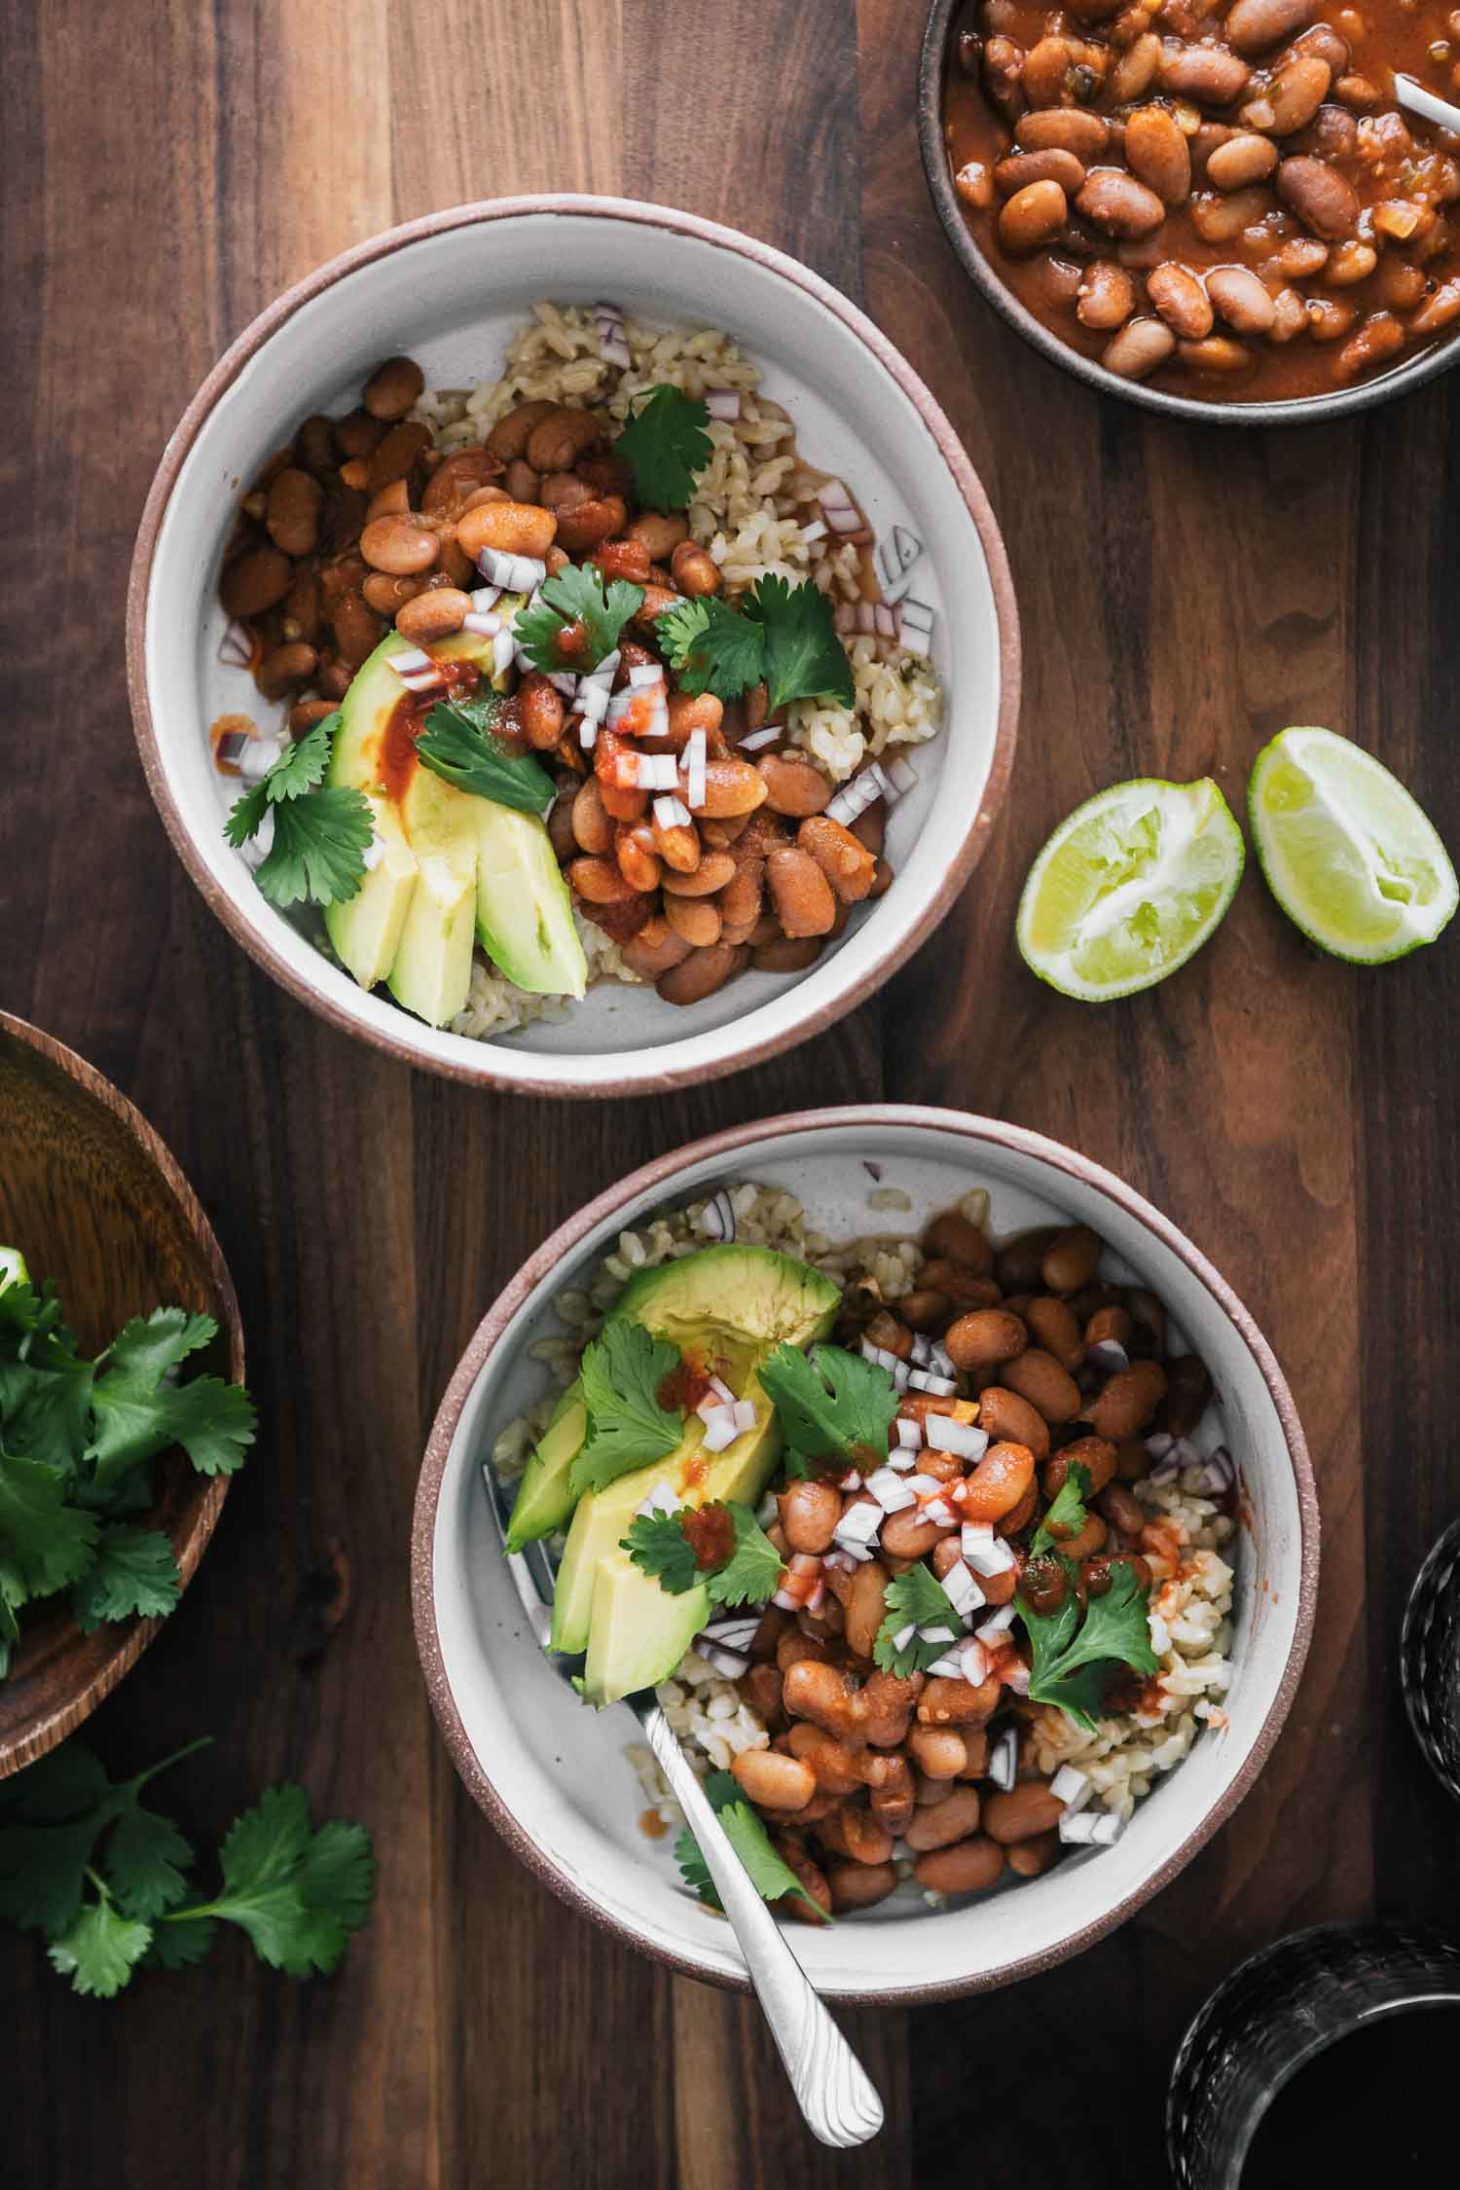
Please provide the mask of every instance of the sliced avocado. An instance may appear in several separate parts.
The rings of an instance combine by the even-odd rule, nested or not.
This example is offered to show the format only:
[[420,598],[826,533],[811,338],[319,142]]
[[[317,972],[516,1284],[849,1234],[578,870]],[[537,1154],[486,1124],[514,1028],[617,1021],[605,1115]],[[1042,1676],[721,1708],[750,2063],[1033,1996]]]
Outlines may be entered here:
[[[643,1271],[630,1282],[609,1320],[634,1320],[698,1359],[702,1368],[738,1390],[766,1352],[782,1341],[803,1346],[830,1331],[840,1296],[834,1283],[805,1263],[766,1247],[734,1244],[704,1249]],[[563,1527],[573,1505],[566,1479],[587,1427],[581,1409],[578,1435],[570,1450],[565,1436],[541,1442],[525,1474],[512,1517],[513,1548]],[[570,1631],[587,1633],[587,1607],[568,1623]],[[675,1452],[660,1465],[668,1470],[681,1455]],[[562,1404],[548,1429],[558,1426]],[[576,1382],[563,1402],[579,1392]]]
[[509,1552],[520,1551],[525,1544],[566,1527],[574,1502],[568,1487],[569,1468],[586,1435],[586,1412],[577,1381],[561,1396],[525,1470],[513,1508],[506,1544]]
[[475,872],[471,867],[464,874],[447,858],[429,854],[419,859],[419,872],[388,979],[390,991],[401,1005],[433,1026],[445,1025],[465,1007],[470,988],[475,902]]
[[325,908],[325,922],[332,946],[345,967],[362,987],[371,988],[387,977],[394,962],[418,878],[418,861],[405,838],[395,809],[389,802],[366,790],[380,853],[374,865],[367,870],[354,897],[343,903],[333,903]]
[[[660,1472],[650,1467],[581,1503],[601,1507],[590,1523],[594,1541],[616,1528],[611,1547],[598,1554],[582,1694],[597,1708],[672,1676],[694,1636],[710,1618],[710,1598],[702,1584],[678,1597],[664,1590],[656,1578],[637,1568],[619,1546],[638,1504],[650,1493]],[[693,1506],[731,1499],[754,1506],[774,1469],[782,1445],[779,1424],[768,1398],[753,1379],[746,1395],[754,1401],[761,1417],[756,1427],[717,1456],[706,1456],[691,1469],[693,1481],[679,1487]],[[614,1500],[631,1484],[637,1494]]]
[[708,1461],[702,1450],[704,1424],[697,1413],[690,1413],[679,1444],[668,1456],[578,1499],[556,1579],[550,1647],[566,1654],[577,1654],[588,1647],[593,1600],[602,1559],[617,1547],[637,1508],[659,1482],[667,1484],[679,1501],[684,1499]]
[[520,989],[537,994],[584,996],[589,969],[573,918],[570,893],[542,819],[483,799],[478,801],[478,890],[477,933],[483,946],[504,975]]

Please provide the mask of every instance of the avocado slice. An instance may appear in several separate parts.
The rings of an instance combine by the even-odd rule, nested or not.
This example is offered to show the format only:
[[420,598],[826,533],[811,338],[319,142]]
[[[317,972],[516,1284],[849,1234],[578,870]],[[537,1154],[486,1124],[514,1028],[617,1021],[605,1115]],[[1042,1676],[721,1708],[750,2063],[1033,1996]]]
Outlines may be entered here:
[[386,983],[397,1002],[432,1026],[445,1025],[465,1007],[470,990],[475,902],[475,864],[464,871],[448,857],[427,854],[419,859],[417,879]]
[[[809,1265],[780,1252],[750,1243],[709,1247],[638,1273],[620,1297],[609,1320],[633,1320],[697,1357],[737,1392],[767,1352],[782,1341],[804,1346],[830,1329],[840,1297],[836,1285]],[[509,1545],[511,1549],[565,1527],[574,1503],[567,1486],[568,1472],[587,1431],[577,1382],[565,1395],[524,1474],[512,1515]],[[554,1437],[570,1400],[577,1399],[577,1436],[569,1445],[566,1430]],[[669,1471],[682,1456],[677,1451],[660,1464]]]
[[[638,1506],[666,1474],[666,1462],[623,1478],[580,1503],[579,1516],[592,1504],[590,1531],[595,1544],[607,1536],[611,1543],[597,1555],[582,1695],[597,1708],[671,1677],[693,1638],[710,1618],[710,1597],[702,1584],[677,1597],[664,1590],[656,1578],[637,1568],[619,1546]],[[669,1480],[691,1505],[733,1500],[754,1505],[773,1471],[781,1449],[781,1433],[774,1409],[758,1382],[752,1378],[745,1395],[755,1402],[760,1418],[756,1426],[719,1455],[700,1455]]]
[[507,1551],[518,1552],[529,1542],[552,1534],[567,1525],[574,1502],[568,1488],[569,1470],[586,1434],[586,1414],[579,1384],[575,1381],[561,1396],[525,1470],[513,1508],[507,1536]]
[[[830,1330],[841,1296],[835,1283],[805,1263],[765,1247],[732,1243],[695,1253],[643,1272],[631,1282],[614,1311],[665,1337],[761,1409],[762,1421],[718,1456],[704,1453],[702,1420],[691,1411],[679,1446],[665,1458],[586,1495],[577,1503],[556,1584],[551,1647],[568,1654],[592,1648],[598,1580],[615,1553],[637,1508],[661,1480],[689,1504],[758,1496],[780,1448],[774,1413],[755,1376],[760,1362],[780,1342],[805,1345]],[[556,1527],[572,1501],[565,1483],[574,1453],[557,1450],[532,1484],[537,1511],[557,1511]],[[644,1648],[653,1656],[661,1635],[668,1650],[677,1631],[674,1599],[646,1576],[652,1587],[640,1606],[648,1626]],[[556,1494],[549,1489],[554,1472],[562,1475]]]
[[337,956],[359,985],[370,989],[386,978],[394,962],[417,884],[419,863],[403,833],[396,810],[389,802],[366,790],[380,854],[375,864],[367,870],[353,899],[325,907],[326,928]]
[[477,828],[478,871],[477,933],[483,947],[508,980],[529,993],[584,997],[588,976],[585,952],[573,919],[571,895],[542,819],[487,800],[473,801],[481,809]]

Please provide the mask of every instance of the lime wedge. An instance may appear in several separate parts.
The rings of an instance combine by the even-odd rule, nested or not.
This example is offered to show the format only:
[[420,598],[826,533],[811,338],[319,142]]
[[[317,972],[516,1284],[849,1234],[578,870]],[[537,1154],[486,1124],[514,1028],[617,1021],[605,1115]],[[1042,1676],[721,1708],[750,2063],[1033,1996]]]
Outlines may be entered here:
[[1138,779],[1107,788],[1081,806],[1060,825],[1035,860],[1022,894],[1017,921],[1018,948],[1033,971],[1059,991],[1085,1001],[1112,1000],[1154,985],[1187,961],[1219,926],[1245,865],[1242,834],[1216,783],[1208,778],[1190,784]]
[[1386,963],[1436,939],[1457,908],[1457,882],[1453,865],[1434,827],[1413,797],[1383,765],[1360,747],[1325,728],[1297,727],[1284,730],[1265,747],[1254,765],[1248,789],[1249,813],[1258,858],[1269,886],[1282,909],[1313,942],[1338,957],[1361,964]]

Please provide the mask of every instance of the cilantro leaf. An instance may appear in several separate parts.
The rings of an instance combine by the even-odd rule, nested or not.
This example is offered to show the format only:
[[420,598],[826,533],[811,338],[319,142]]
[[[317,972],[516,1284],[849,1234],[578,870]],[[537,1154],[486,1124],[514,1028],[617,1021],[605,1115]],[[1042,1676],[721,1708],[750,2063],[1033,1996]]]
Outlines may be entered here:
[[32,1366],[28,1360],[0,1366],[0,1419],[6,1444],[15,1453],[70,1473],[77,1453],[85,1446],[94,1370],[90,1362],[70,1360],[55,1366]]
[[107,1884],[119,1908],[128,1916],[149,1922],[184,1899],[187,1891],[186,1872],[192,1861],[191,1845],[170,1818],[135,1803],[119,1817],[106,1843],[102,1866]]
[[365,855],[373,839],[374,825],[368,799],[357,789],[338,786],[317,790],[273,806],[274,836],[270,850],[255,872],[255,881],[268,900],[281,910],[304,900],[321,905],[348,902],[357,894],[364,871]]
[[237,1818],[221,1849],[222,1890],[214,1899],[168,1911],[160,1921],[168,1925],[224,1919],[243,1928],[261,1959],[295,1977],[334,1969],[342,1955],[350,1933],[364,1925],[374,1890],[374,1864],[369,1835],[357,1824],[331,1819],[312,1832],[306,1791],[295,1783],[267,1789],[257,1805]]
[[1092,1478],[1083,1463],[1075,1462],[1069,1468],[1059,1490],[1044,1516],[1031,1544],[1031,1556],[1037,1556],[1080,1533],[1087,1520],[1087,1501],[1092,1493]]
[[887,1458],[889,1426],[898,1408],[898,1394],[889,1374],[877,1364],[833,1345],[815,1345],[808,1356],[784,1342],[772,1353],[760,1371],[760,1380],[777,1408],[788,1444],[808,1461],[827,1459],[860,1466],[869,1458],[874,1464]]
[[63,1471],[45,1462],[9,1453],[0,1447],[0,1569],[7,1577],[6,1599],[14,1609],[28,1597],[50,1595],[78,1578],[90,1561],[98,1535],[95,1517],[66,1503],[67,1480]]
[[194,1915],[190,1907],[173,1912],[183,1921],[154,1924],[148,1963],[165,1969],[178,1970],[194,1966],[206,1958],[217,1937],[217,1923],[211,1916]]
[[[704,1786],[720,1823],[757,1890],[770,1903],[792,1895],[806,1903],[820,1921],[830,1921],[772,1845],[762,1821],[743,1796],[731,1773],[718,1771],[710,1774]],[[686,1884],[711,1908],[720,1906],[708,1868],[691,1831],[686,1826],[676,1840],[675,1857]]]
[[663,1380],[679,1363],[678,1349],[637,1323],[613,1320],[585,1351],[580,1371],[582,1394],[588,1417],[588,1433],[570,1471],[570,1487],[575,1497],[602,1487],[627,1472],[666,1456],[679,1443],[682,1432],[681,1412],[661,1406],[657,1393]]
[[656,637],[666,650],[683,689],[693,695],[709,692],[726,702],[734,699],[762,680],[765,660],[765,640],[762,626],[724,601],[720,596],[703,596],[679,602],[656,620]]
[[[885,1615],[874,1642],[874,1660],[878,1667],[904,1679],[933,1665],[961,1639],[965,1630],[949,1598],[929,1567],[919,1561],[889,1583],[885,1598]],[[910,1625],[915,1630],[900,1646],[895,1639]],[[919,1631],[926,1627],[935,1631],[932,1641]]]
[[205,1313],[190,1313],[179,1307],[159,1307],[146,1317],[133,1318],[127,1322],[107,1350],[106,1361],[113,1367],[160,1374],[210,1343],[217,1334],[217,1322]]
[[711,1602],[722,1606],[758,1605],[767,1601],[779,1585],[784,1563],[750,1507],[732,1500],[724,1503],[735,1529],[735,1547],[728,1561],[707,1576]]
[[708,465],[714,446],[707,429],[710,415],[706,404],[668,383],[656,385],[616,438],[612,451],[631,468],[637,501],[648,510],[667,511],[687,508],[693,496],[695,476]]
[[162,1860],[176,1861],[178,1841],[157,1829],[167,1823],[141,1805],[141,1793],[150,1780],[204,1743],[193,1743],[127,1781],[113,1783],[92,1752],[73,1738],[0,1788],[0,1916],[24,1928],[38,1928],[53,1936],[66,1931],[80,1913],[87,1871],[98,1843],[109,1830],[132,1820],[132,1839],[123,1843],[120,1871],[112,1875],[110,1846],[101,1863],[132,1915],[131,1896],[140,1894],[143,1899],[172,1891],[161,1875]]
[[695,1553],[683,1530],[679,1513],[650,1512],[636,1515],[620,1543],[632,1562],[655,1579],[671,1595],[684,1595],[702,1579]]
[[467,793],[483,797],[520,812],[541,816],[554,798],[551,778],[531,754],[513,752],[493,728],[503,703],[500,695],[493,693],[439,703],[429,711],[415,748],[418,759],[437,776]]
[[94,1560],[71,1589],[71,1606],[83,1633],[91,1634],[102,1622],[123,1620],[132,1616],[164,1616],[173,1609],[181,1593],[181,1579],[169,1538],[161,1531],[144,1531],[124,1522],[110,1522],[102,1528]]
[[[644,589],[623,579],[606,580],[596,565],[569,565],[542,583],[529,607],[517,612],[513,635],[537,668],[548,674],[592,669],[616,648],[622,628],[643,608]],[[575,650],[570,661],[559,652],[562,634],[569,625],[580,625],[587,639],[587,650]]]
[[105,1492],[136,1464],[180,1444],[199,1473],[230,1474],[240,1466],[254,1438],[255,1410],[244,1388],[204,1375],[178,1386],[163,1384],[157,1375],[123,1368],[110,1370],[97,1380],[93,1396],[94,1436],[86,1456],[95,1463],[97,1483]]
[[1103,1595],[1090,1597],[1082,1620],[1076,1587],[1079,1572],[1074,1562],[1053,1554],[1064,1574],[1067,1586],[1058,1609],[1046,1615],[1035,1611],[1021,1590],[1016,1600],[1033,1648],[1029,1698],[1060,1707],[1081,1727],[1093,1731],[1111,1674],[1122,1665],[1144,1674],[1154,1674],[1160,1666],[1149,1639],[1148,1610],[1149,1591],[1139,1585],[1133,1567],[1123,1562],[1112,1565],[1110,1587]]
[[322,783],[329,762],[333,738],[342,718],[338,709],[312,726],[302,738],[287,743],[265,776],[236,800],[225,824],[225,836],[236,849],[256,835],[270,806],[298,799]]
[[745,614],[763,627],[765,638],[765,676],[770,715],[796,698],[828,698],[850,708],[855,702],[855,686],[850,661],[837,633],[830,600],[809,582],[792,587],[784,577],[768,574],[745,596]]
[[103,1887],[95,1900],[86,1902],[68,1928],[49,1942],[48,1957],[58,1973],[71,1976],[74,1990],[85,1997],[112,1998],[129,1982],[132,1971],[151,1943],[151,1929],[147,1923],[128,1919],[117,1909]]

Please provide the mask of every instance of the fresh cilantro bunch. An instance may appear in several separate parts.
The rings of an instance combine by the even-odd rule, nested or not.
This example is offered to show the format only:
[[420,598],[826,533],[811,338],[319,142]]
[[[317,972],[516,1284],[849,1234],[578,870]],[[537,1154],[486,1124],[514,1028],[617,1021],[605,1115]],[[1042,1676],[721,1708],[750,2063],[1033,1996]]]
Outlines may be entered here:
[[807,1355],[785,1343],[777,1347],[760,1371],[760,1380],[777,1408],[788,1449],[787,1473],[805,1477],[819,1461],[867,1469],[887,1459],[889,1428],[898,1408],[898,1394],[889,1374],[877,1364],[833,1345],[818,1344]]
[[284,750],[269,772],[234,803],[224,828],[228,840],[236,849],[257,836],[267,815],[273,818],[272,846],[254,874],[263,895],[281,909],[306,900],[320,905],[348,902],[358,892],[374,830],[369,804],[361,790],[339,786],[323,788],[333,738],[341,719],[338,711],[324,718]]
[[1036,1612],[1021,1591],[1016,1600],[1033,1649],[1029,1698],[1059,1707],[1080,1727],[1093,1731],[1112,1675],[1122,1665],[1144,1675],[1154,1674],[1160,1665],[1149,1639],[1148,1589],[1142,1588],[1130,1563],[1112,1564],[1110,1588],[1101,1596],[1091,1596],[1082,1615],[1077,1589],[1078,1567],[1054,1552],[1067,1584],[1060,1606],[1050,1615]]
[[[874,1642],[874,1660],[878,1667],[904,1679],[927,1670],[963,1637],[963,1627],[954,1607],[929,1566],[919,1561],[889,1583],[885,1598],[885,1615]],[[899,1646],[896,1640],[910,1624],[915,1631]]]
[[796,698],[825,698],[850,707],[856,698],[850,661],[835,628],[831,601],[808,581],[795,586],[779,575],[768,575],[745,592],[735,607],[717,595],[682,601],[656,620],[656,633],[678,675],[681,688],[693,694],[709,691],[727,702],[763,681],[771,715]]
[[735,1501],[723,1501],[699,1510],[727,1514],[734,1530],[734,1547],[726,1558],[707,1568],[701,1566],[683,1521],[693,1509],[682,1507],[677,1512],[637,1514],[620,1544],[634,1564],[658,1580],[670,1595],[681,1595],[703,1582],[714,1605],[729,1607],[764,1604],[778,1587],[784,1562],[748,1506]]
[[[514,636],[537,668],[547,674],[584,671],[596,667],[617,646],[623,627],[643,608],[644,589],[620,578],[608,581],[596,566],[571,564],[541,584],[530,607],[518,612],[514,626]],[[559,646],[564,631],[573,624],[582,627],[587,649],[574,649],[571,659],[565,659]]]
[[585,1351],[580,1370],[581,1391],[588,1418],[587,1436],[571,1466],[569,1484],[575,1498],[601,1488],[627,1472],[666,1456],[678,1444],[682,1431],[682,1411],[662,1406],[658,1394],[663,1381],[680,1364],[678,1349],[635,1322],[611,1321]]
[[486,798],[517,811],[542,816],[554,796],[551,778],[533,755],[514,752],[495,730],[504,699],[493,691],[440,702],[429,711],[414,748],[419,761],[444,781],[467,793]]
[[142,1802],[149,1781],[206,1743],[197,1741],[128,1780],[113,1782],[89,1748],[73,1739],[0,1788],[0,1917],[45,1935],[52,1964],[83,1995],[108,1998],[124,1988],[139,1963],[180,1969],[206,1956],[221,1921],[239,1925],[262,1960],[297,1977],[336,1967],[349,1935],[365,1922],[375,1886],[370,1838],[361,1826],[334,1819],[313,1831],[304,1789],[294,1784],[274,1787],[236,1820],[219,1851],[220,1888],[206,1897],[188,1884],[193,1848],[171,1819]]
[[[830,1921],[772,1845],[763,1823],[742,1795],[731,1773],[716,1771],[709,1775],[704,1787],[720,1823],[760,1895],[770,1903],[792,1896],[804,1902],[820,1921]],[[686,1884],[711,1908],[721,1907],[709,1871],[692,1832],[686,1827],[676,1840],[675,1857]]]
[[714,447],[707,429],[710,415],[706,404],[668,383],[651,388],[645,401],[625,425],[613,445],[613,454],[627,463],[632,474],[636,498],[640,506],[660,512],[687,508],[692,498],[695,476],[708,465]]
[[72,1611],[86,1633],[105,1621],[166,1614],[177,1601],[182,1584],[168,1536],[135,1524],[152,1502],[151,1459],[180,1445],[201,1474],[232,1473],[254,1437],[254,1409],[245,1390],[211,1375],[176,1382],[178,1367],[217,1335],[213,1318],[172,1307],[130,1320],[95,1360],[82,1358],[53,1289],[32,1286],[22,1257],[7,1250],[0,1290],[0,1678],[20,1635],[19,1613],[26,1603],[69,1589]]
[[1092,1478],[1083,1463],[1075,1462],[1070,1465],[1060,1489],[1046,1511],[1031,1543],[1029,1556],[1037,1557],[1080,1534],[1087,1520],[1087,1503],[1092,1493]]

